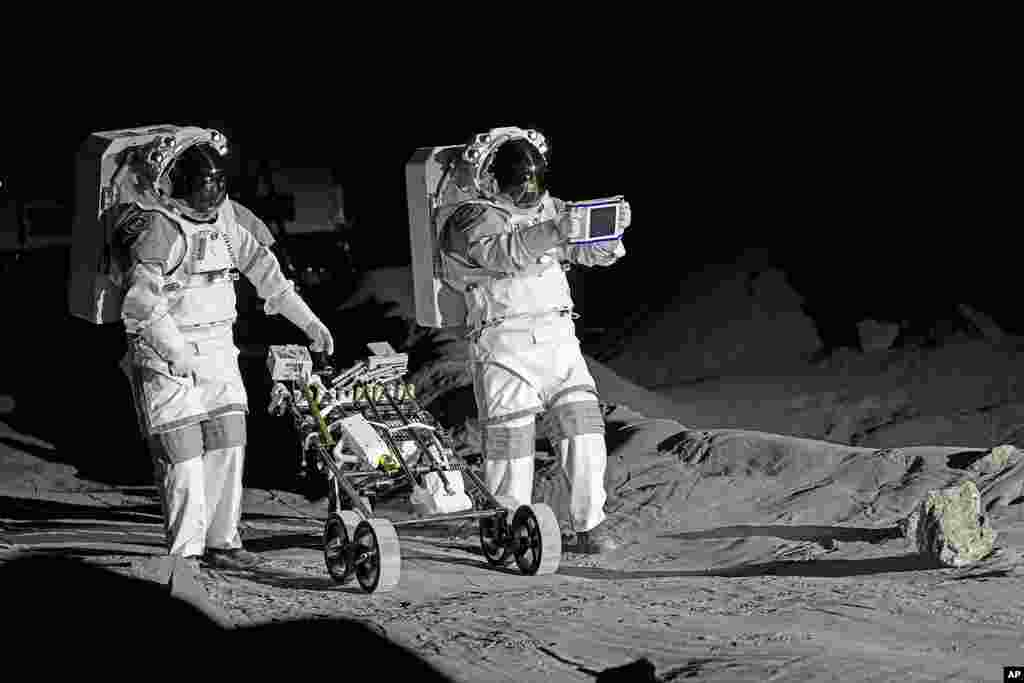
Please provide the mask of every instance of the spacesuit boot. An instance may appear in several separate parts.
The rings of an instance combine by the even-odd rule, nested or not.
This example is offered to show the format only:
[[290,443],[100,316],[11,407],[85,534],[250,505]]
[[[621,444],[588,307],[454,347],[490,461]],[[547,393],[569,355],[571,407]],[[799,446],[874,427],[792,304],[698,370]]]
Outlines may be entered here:
[[262,564],[262,559],[256,554],[243,549],[239,531],[242,507],[243,489],[242,479],[244,458],[244,445],[207,451],[203,459],[206,493],[206,550],[203,561],[210,566],[229,569],[245,569]]
[[620,541],[607,531],[606,527],[602,525],[588,531],[580,531],[567,538],[563,536],[563,549],[567,552],[582,554],[605,554],[613,551],[620,547]]
[[570,514],[574,533],[563,535],[563,548],[568,552],[587,554],[600,554],[615,550],[621,543],[608,532],[603,507],[606,500],[604,481],[607,462],[606,447],[603,434],[587,433],[558,440],[555,445],[570,484]]

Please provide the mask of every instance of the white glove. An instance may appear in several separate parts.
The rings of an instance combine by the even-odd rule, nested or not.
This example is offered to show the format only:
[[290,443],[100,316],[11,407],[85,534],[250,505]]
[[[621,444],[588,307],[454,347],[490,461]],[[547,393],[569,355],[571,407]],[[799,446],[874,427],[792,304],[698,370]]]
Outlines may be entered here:
[[322,352],[329,356],[333,355],[334,351],[334,342],[331,333],[327,327],[317,318],[310,322],[304,330],[311,341],[310,347],[313,352]]
[[582,231],[582,210],[578,209],[570,209],[561,213],[554,221],[560,235],[566,240],[576,238],[580,236]]
[[618,228],[623,231],[631,225],[631,208],[628,202],[622,201],[622,209],[619,213]]
[[611,256],[613,256],[615,261],[616,260],[625,256],[626,252],[622,238],[614,241],[614,248],[610,250]]
[[306,303],[295,291],[291,290],[285,295],[278,307],[279,313],[303,331],[311,339],[310,349],[316,352],[324,352],[329,356],[334,353],[334,342],[330,331],[312,311]]
[[168,364],[168,372],[174,377],[189,377],[197,370],[198,364],[193,344],[186,343],[170,315],[164,315],[148,326],[140,333],[142,338],[157,357]]
[[169,361],[169,369],[171,374],[176,377],[188,377],[193,375],[198,369],[198,360],[195,353],[194,348],[191,344],[185,344],[183,352],[181,355]]

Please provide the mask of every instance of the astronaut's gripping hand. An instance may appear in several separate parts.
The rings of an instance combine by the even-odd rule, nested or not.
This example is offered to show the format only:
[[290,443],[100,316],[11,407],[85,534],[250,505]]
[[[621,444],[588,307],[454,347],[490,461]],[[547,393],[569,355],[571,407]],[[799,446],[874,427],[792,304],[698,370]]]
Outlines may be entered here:
[[571,238],[580,234],[582,217],[579,209],[571,209],[567,210],[563,208],[559,213],[554,222],[557,227],[558,233],[561,238],[560,244],[566,244]]
[[316,352],[322,352],[329,356],[333,355],[334,351],[334,341],[330,331],[317,317],[303,330],[311,340],[310,349]]
[[[627,254],[622,238],[610,241],[588,244],[568,244],[568,235],[559,248],[559,260],[590,267],[595,266],[610,266]],[[579,215],[567,209],[563,200],[552,197],[554,207],[559,214],[560,230],[564,230],[566,235],[577,234],[579,230],[578,223],[580,219]],[[631,223],[631,210],[628,202],[623,202],[623,207],[619,214],[619,230],[625,230]]]
[[618,225],[620,230],[626,230],[631,224],[631,208],[628,202],[623,201],[621,210],[619,214]]
[[316,316],[306,303],[294,290],[290,289],[282,295],[277,305],[277,311],[304,332],[310,340],[311,351],[324,353],[329,356],[334,354],[334,342],[332,334],[325,324]]
[[565,250],[564,260],[583,266],[610,266],[626,255],[626,251],[622,239],[611,240],[611,241],[588,244],[570,245]]
[[[623,231],[631,225],[631,205],[626,201],[622,201],[618,219],[618,228]],[[552,197],[553,204],[561,220],[567,221],[566,228],[570,225],[568,222],[575,216],[572,212],[567,211],[564,200]]]
[[194,375],[198,368],[198,362],[193,345],[186,344],[179,356],[169,361],[169,370],[172,375],[178,377],[189,377]]

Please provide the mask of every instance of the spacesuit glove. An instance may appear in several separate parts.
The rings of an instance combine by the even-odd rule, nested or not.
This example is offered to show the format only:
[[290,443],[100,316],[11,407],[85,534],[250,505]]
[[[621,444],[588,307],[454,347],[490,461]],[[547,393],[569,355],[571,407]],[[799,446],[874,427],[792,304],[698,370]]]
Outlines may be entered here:
[[198,362],[194,348],[191,344],[185,344],[181,353],[174,356],[168,361],[170,372],[173,376],[180,377],[188,377],[194,374],[198,368]]
[[151,323],[140,332],[140,337],[156,354],[160,358],[168,364],[170,374],[179,377],[186,377],[195,370],[196,363],[194,347],[186,343],[171,316],[167,315],[162,315]]
[[563,210],[555,220],[559,234],[563,237],[562,241],[565,242],[572,238],[580,236],[582,229],[582,212],[578,209]]
[[325,352],[329,355],[333,354],[334,348],[333,338],[329,330],[313,312],[306,303],[293,289],[287,292],[277,306],[279,313],[306,334],[312,340],[311,349],[317,352]]
[[334,341],[330,331],[318,318],[315,318],[303,329],[312,342],[310,346],[311,350],[315,352],[322,352],[329,356],[333,355],[334,351]]
[[603,265],[610,265],[627,254],[622,239],[618,239],[609,244],[602,244],[598,246],[601,253]]
[[620,230],[624,230],[631,225],[631,208],[628,202],[623,201],[621,210],[619,213],[618,225]]

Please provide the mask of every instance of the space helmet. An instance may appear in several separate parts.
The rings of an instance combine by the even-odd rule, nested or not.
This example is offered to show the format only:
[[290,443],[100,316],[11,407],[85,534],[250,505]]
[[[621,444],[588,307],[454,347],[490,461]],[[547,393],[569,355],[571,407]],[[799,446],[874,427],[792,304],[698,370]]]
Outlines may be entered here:
[[531,141],[521,138],[513,138],[502,143],[492,154],[484,169],[484,173],[488,173],[493,177],[498,192],[510,198],[517,208],[527,209],[536,207],[546,192],[547,161],[544,155]]
[[227,172],[223,157],[223,147],[219,148],[208,142],[197,142],[184,149],[166,168],[159,184],[166,201],[186,218],[195,222],[210,222],[216,219],[219,210],[227,196]]

